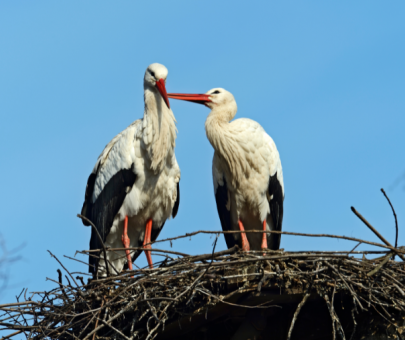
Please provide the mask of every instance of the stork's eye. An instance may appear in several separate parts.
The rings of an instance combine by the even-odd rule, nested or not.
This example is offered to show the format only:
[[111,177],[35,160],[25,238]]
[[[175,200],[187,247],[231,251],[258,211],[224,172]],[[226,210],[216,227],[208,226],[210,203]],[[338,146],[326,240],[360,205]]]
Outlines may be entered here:
[[155,75],[153,71],[150,71],[150,74],[153,76],[151,77],[155,77]]
[[211,94],[219,94],[221,92],[217,90],[216,91]]

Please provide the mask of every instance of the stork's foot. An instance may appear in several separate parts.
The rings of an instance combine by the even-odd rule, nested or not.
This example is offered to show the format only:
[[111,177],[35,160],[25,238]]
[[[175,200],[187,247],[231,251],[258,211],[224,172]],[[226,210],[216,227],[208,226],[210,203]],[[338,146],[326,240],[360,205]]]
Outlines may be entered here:
[[[268,249],[267,238],[267,233],[263,233],[262,240],[261,249]],[[266,219],[263,223],[263,231],[266,231],[267,230],[266,221]],[[264,256],[267,254],[263,253],[263,257]]]
[[[144,238],[143,247],[149,249],[151,249],[151,245],[149,244],[147,244],[151,242],[152,221],[151,219],[150,219],[149,219],[146,224],[145,234]],[[153,269],[153,264],[151,254],[151,252],[147,250],[145,250],[145,254],[147,258],[148,264],[150,269]]]
[[[245,233],[241,233],[242,243],[242,251],[250,251],[250,245],[248,241],[247,237]],[[238,222],[240,230],[243,231],[245,231],[244,227],[241,221],[239,220]]]
[[[122,236],[122,241],[123,245],[125,248],[129,248],[130,244],[130,240],[127,233],[128,227],[128,217],[126,216],[124,220],[124,228]],[[129,271],[133,269],[132,265],[132,261],[130,253],[131,252],[127,249],[125,250],[128,264]]]

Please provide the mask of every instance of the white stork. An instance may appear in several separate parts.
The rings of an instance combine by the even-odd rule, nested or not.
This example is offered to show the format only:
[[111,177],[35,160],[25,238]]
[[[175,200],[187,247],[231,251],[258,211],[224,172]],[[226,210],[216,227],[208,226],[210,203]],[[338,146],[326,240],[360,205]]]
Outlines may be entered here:
[[[165,86],[168,71],[166,67],[155,62],[147,68],[144,78],[144,99],[145,105],[143,118],[135,121],[110,141],[100,155],[88,180],[82,214],[94,223],[106,247],[115,248],[141,247],[152,248],[148,244],[157,238],[165,222],[171,215],[175,217],[178,211],[180,195],[179,189],[180,171],[174,152],[177,130],[175,124],[175,118],[171,110]],[[107,252],[108,273],[120,273],[126,261],[132,270],[132,263],[142,251],[137,251],[131,256],[129,250]],[[105,261],[99,261],[90,255],[89,260],[89,271],[95,275],[106,275]],[[96,232],[92,230],[89,249],[101,249],[102,245]],[[150,268],[152,268],[152,261],[150,251],[145,251]],[[90,225],[84,221],[84,225]]]
[[[168,94],[169,98],[184,100],[207,105],[211,110],[205,124],[206,134],[215,151],[212,166],[214,190],[219,217],[224,231],[235,230],[277,230],[282,231],[284,189],[282,167],[278,151],[273,140],[258,123],[250,119],[244,118],[231,121],[237,112],[237,107],[233,94],[221,88],[215,88],[204,94]],[[281,235],[277,234],[242,233],[236,234],[225,234],[225,238],[228,248],[238,244],[245,251],[252,250],[268,249],[279,250]]]

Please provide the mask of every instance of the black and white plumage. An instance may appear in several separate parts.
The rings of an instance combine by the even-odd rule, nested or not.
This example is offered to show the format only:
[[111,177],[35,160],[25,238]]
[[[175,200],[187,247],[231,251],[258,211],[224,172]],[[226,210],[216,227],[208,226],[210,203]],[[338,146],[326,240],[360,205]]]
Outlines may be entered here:
[[[88,179],[82,213],[95,224],[105,245],[111,248],[140,247],[156,239],[168,218],[176,216],[179,205],[180,194],[179,190],[180,170],[174,153],[176,134],[175,119],[171,110],[165,87],[165,82],[168,72],[163,65],[154,63],[147,68],[144,79],[144,94],[145,106],[143,119],[137,120],[111,140],[99,157],[91,174]],[[128,259],[128,265],[138,257],[141,251],[135,251],[130,258],[129,252],[121,251],[108,251],[107,256],[109,273],[120,273]],[[105,263],[89,256],[89,271],[95,274],[106,275]],[[101,249],[102,245],[96,233],[92,229],[90,249]],[[152,266],[150,252],[145,252],[150,266]],[[127,224],[127,237],[125,230]]]
[[[203,104],[212,109],[206,120],[205,127],[208,139],[215,150],[212,168],[214,189],[218,213],[223,231],[238,230],[282,230],[284,192],[283,173],[279,153],[273,140],[258,123],[250,119],[242,118],[231,121],[237,112],[237,106],[232,94],[220,87],[209,91],[205,94],[168,94],[169,98],[185,100]],[[279,250],[281,235],[277,234],[241,233],[235,234],[225,234],[226,243],[229,248],[237,244],[245,250],[259,250],[265,248]]]

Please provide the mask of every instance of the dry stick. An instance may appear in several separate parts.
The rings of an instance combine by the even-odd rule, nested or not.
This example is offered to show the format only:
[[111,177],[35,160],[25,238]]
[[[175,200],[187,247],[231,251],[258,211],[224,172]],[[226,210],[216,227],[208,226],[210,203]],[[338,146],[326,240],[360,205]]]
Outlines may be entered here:
[[101,308],[97,314],[96,319],[97,319],[95,325],[94,336],[93,334],[92,340],[95,340],[96,335],[97,331],[96,331],[99,321],[100,321],[99,316],[101,312],[105,300],[103,299],[101,304]]
[[334,319],[333,311],[328,297],[325,293],[324,297],[323,297],[326,302],[328,308],[332,321],[333,340],[337,339],[336,338],[335,317]]
[[47,250],[50,254],[52,258],[53,256],[62,267],[69,275],[75,283],[78,288],[79,286],[74,278],[71,274],[64,266],[55,255],[54,255],[48,250]]
[[288,334],[287,340],[290,340],[295,322],[296,322],[299,312],[300,314],[301,309],[310,295],[309,291],[308,293],[305,294],[302,300],[298,305],[293,317]]
[[404,287],[404,285],[389,274],[387,273],[382,273],[389,278],[397,284],[403,287]]
[[[95,231],[103,248],[105,263],[106,268],[107,276],[111,276],[109,274],[109,270],[107,260],[106,248],[102,239],[97,228],[96,227],[89,219],[84,216],[77,214],[77,217],[82,218],[80,219],[84,220],[90,224]],[[115,268],[113,266],[113,269],[117,272]]]
[[392,210],[395,220],[396,231],[395,248],[397,248],[398,236],[398,225],[397,216],[392,204],[391,203],[390,199],[388,197],[383,188],[381,188],[381,192],[383,193],[387,200]]
[[361,245],[361,242],[360,242],[349,252],[352,253],[353,253],[356,248],[360,245]]
[[264,309],[275,307],[279,308],[283,308],[277,305],[265,306],[262,305],[270,303],[273,301],[267,301],[261,304],[252,306],[237,304],[231,303],[206,291],[200,288],[196,288],[196,290],[219,301],[222,303],[233,306],[238,307],[251,309],[255,309],[259,308]]
[[190,237],[199,234],[225,234],[248,233],[261,233],[261,234],[265,233],[285,235],[299,236],[310,237],[321,237],[342,239],[347,240],[359,242],[375,246],[392,250],[398,253],[405,254],[405,249],[397,249],[392,246],[385,245],[380,243],[373,242],[351,237],[343,236],[328,234],[319,234],[301,233],[270,230],[265,231],[261,230],[229,231],[208,231],[200,230],[195,232],[189,233],[176,237],[168,238],[155,241],[153,243],[163,242],[176,240],[178,239]]
[[343,340],[346,340],[343,328],[334,308],[334,298],[336,285],[333,290],[332,297],[332,302],[329,301],[329,298],[327,294],[324,295],[324,298],[326,302],[332,319],[332,323],[334,334],[334,339],[335,337],[335,322],[340,335]]
[[90,266],[94,268],[95,268],[95,266],[80,260],[64,255],[63,255],[64,257],[69,259],[72,260],[73,260],[86,265],[86,266]]
[[[138,300],[141,298],[138,298],[127,305],[126,307],[122,308],[120,312],[118,312],[115,316],[106,321],[110,323],[116,319],[121,315],[131,308],[133,305],[138,303]],[[87,335],[83,340],[87,340],[92,335],[102,328],[104,327],[104,325],[100,325]]]
[[162,301],[178,301],[174,298],[164,297],[156,297],[152,298],[149,298],[142,300],[139,301],[139,303],[144,302],[153,301],[155,300],[160,301],[164,300]]
[[351,311],[354,327],[353,325],[353,330],[351,335],[350,340],[352,340],[355,334],[357,326],[357,324],[354,313],[356,311],[358,314],[356,307],[356,305],[353,297],[353,306]]
[[405,294],[403,290],[395,283],[393,283],[393,286],[397,288],[397,289],[404,298],[405,296]]
[[[93,315],[86,325],[81,331],[78,336],[80,338],[81,336],[92,322],[99,314],[98,312],[97,314],[93,314]],[[100,309],[101,311],[101,308]]]
[[23,332],[23,330],[20,330],[18,331],[3,337],[0,339],[3,340],[8,339],[14,336]]
[[200,279],[207,273],[208,269],[212,266],[213,262],[213,257],[215,253],[214,253],[218,237],[217,237],[214,245],[212,255],[211,253],[212,258],[211,262],[208,265],[205,271],[203,271],[191,285],[183,292],[176,297],[176,300],[179,301],[178,299],[182,296],[187,292],[195,287]]
[[[316,251],[310,250],[312,251],[289,251],[281,252],[279,253],[286,254],[293,254],[297,253],[302,254],[308,253],[307,254],[359,254],[387,254],[389,250],[385,251],[375,251],[371,250],[357,251],[350,250],[332,251]],[[263,253],[264,250],[257,251],[251,250],[250,249],[249,253]],[[357,248],[357,244],[355,248]]]
[[334,298],[336,286],[336,279],[335,282],[335,287],[333,288],[333,292],[331,305],[334,315],[336,323],[338,327],[338,331],[339,331],[341,336],[343,340],[346,340],[344,331],[339,318],[334,308]]
[[352,294],[353,296],[359,304],[362,310],[366,309],[362,306],[362,305],[358,298],[357,297],[356,293],[354,292],[352,288],[347,282],[336,268],[331,264],[330,265],[327,261],[323,262],[330,267],[334,272],[338,274],[338,275],[341,279],[346,285]]
[[3,309],[5,307],[9,307],[23,305],[41,305],[41,304],[35,301],[27,301],[23,302],[20,302],[4,304],[0,305],[0,309]]
[[235,253],[239,250],[239,246],[237,245],[234,246],[226,250],[221,251],[211,254],[206,254],[202,255],[194,256],[189,259],[190,261],[195,262],[209,259],[224,255],[231,255]]
[[[138,247],[130,247],[126,248],[106,248],[106,251],[111,251],[130,250],[151,250],[150,248]],[[191,256],[191,255],[174,251],[165,250],[157,249],[152,249],[152,251],[156,252],[160,252],[172,254],[181,256],[186,257]],[[84,252],[88,253],[100,251],[99,249],[91,249],[93,250],[78,251],[75,253],[80,253]]]
[[63,294],[66,299],[66,301],[69,301],[69,299],[64,289],[62,281],[62,273],[60,269],[57,269],[59,281],[59,285],[61,290]]
[[129,340],[129,338],[127,337],[120,331],[107,322],[101,319],[97,319],[99,320],[105,325],[109,327],[124,338],[124,339]]
[[[195,265],[196,268],[200,267],[200,268],[208,266],[227,266],[229,265],[245,263],[262,261],[269,260],[281,259],[296,258],[319,258],[319,255],[315,254],[309,254],[305,255],[297,254],[290,254],[292,255],[272,256],[265,257],[259,258],[255,258],[240,260],[225,262],[218,262],[207,264],[199,264]],[[326,254],[326,255],[321,258],[347,258],[347,255]]]
[[384,242],[387,246],[391,247],[393,251],[395,251],[400,258],[404,261],[405,261],[405,257],[400,253],[396,247],[395,248],[378,232],[363,216],[359,213],[358,213],[354,207],[351,207],[351,209],[356,216],[371,230],[380,238],[380,240]]
[[371,276],[377,273],[389,260],[392,256],[393,254],[391,251],[389,254],[385,256],[385,257],[380,263],[377,267],[368,273],[367,272],[367,276]]

